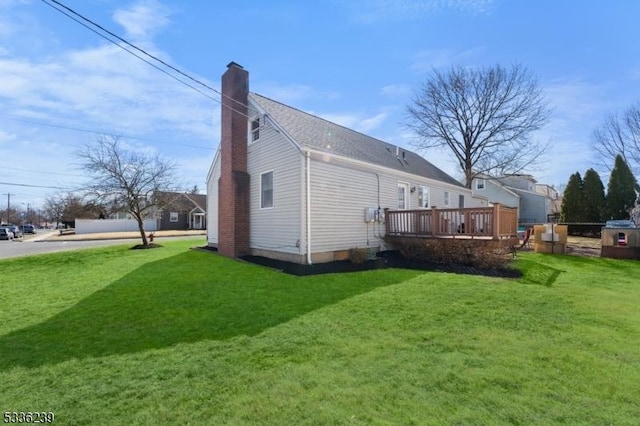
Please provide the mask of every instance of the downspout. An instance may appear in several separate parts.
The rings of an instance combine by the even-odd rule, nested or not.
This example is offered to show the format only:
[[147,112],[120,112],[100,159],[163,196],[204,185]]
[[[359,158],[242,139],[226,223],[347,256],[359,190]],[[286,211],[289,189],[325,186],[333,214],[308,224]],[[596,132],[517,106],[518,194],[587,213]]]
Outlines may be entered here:
[[307,243],[307,261],[308,265],[312,265],[311,248],[311,200],[310,185],[311,181],[310,174],[310,153],[307,149],[306,154],[306,213],[307,235],[306,241]]

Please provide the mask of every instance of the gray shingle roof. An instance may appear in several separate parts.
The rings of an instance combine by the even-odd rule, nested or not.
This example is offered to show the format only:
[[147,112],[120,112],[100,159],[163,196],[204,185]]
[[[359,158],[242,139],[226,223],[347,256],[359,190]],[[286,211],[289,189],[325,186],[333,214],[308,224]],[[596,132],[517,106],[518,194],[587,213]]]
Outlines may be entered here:
[[304,147],[390,168],[463,187],[461,183],[438,168],[419,155],[413,152],[336,124],[255,93],[251,93],[251,98],[297,142]]

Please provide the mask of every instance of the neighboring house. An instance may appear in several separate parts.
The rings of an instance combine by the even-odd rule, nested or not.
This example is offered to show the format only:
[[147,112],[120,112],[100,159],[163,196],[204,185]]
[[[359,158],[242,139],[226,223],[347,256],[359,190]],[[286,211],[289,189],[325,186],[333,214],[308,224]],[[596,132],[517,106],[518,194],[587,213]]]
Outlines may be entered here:
[[536,183],[535,191],[540,194],[544,195],[547,199],[549,203],[549,209],[547,222],[556,221],[558,220],[560,215],[561,209],[561,204],[562,198],[560,192],[552,186],[545,184],[540,184]]
[[517,207],[519,215],[518,222],[524,224],[547,223],[549,217],[558,211],[558,194],[555,189],[545,184],[538,184],[533,176],[524,174],[515,174],[496,177],[481,175],[477,176],[472,183],[473,194],[477,196],[484,196],[492,203],[499,203],[511,207]]
[[183,193],[171,192],[157,192],[154,197],[163,197],[163,208],[158,210],[156,214],[159,230],[202,230],[206,229],[206,212],[207,196],[202,194]]
[[[156,224],[151,228],[154,230],[206,230],[206,211],[207,199],[206,195],[200,194],[160,191],[156,191],[153,196],[157,203],[163,206],[162,208],[152,207],[145,213],[145,221],[150,219],[155,220]],[[109,215],[109,219],[124,220],[134,220],[133,216],[130,212],[118,211]],[[160,196],[161,200],[157,200]]]
[[344,258],[351,248],[379,249],[384,247],[384,208],[398,209],[478,207],[488,205],[487,201],[472,197],[472,193],[459,182],[415,153],[344,127],[257,94],[248,92],[248,73],[239,65],[231,62],[222,78],[222,137],[220,149],[215,156],[207,178],[208,245],[217,248],[221,254],[232,257],[256,255],[298,263],[322,263]]

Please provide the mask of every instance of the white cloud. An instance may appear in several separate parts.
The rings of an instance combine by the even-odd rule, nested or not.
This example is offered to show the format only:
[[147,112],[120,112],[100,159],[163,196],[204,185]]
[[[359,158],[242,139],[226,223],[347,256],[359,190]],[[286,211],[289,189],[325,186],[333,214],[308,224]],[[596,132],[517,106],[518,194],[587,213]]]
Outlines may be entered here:
[[363,1],[349,2],[350,6],[353,10],[356,20],[367,23],[373,23],[381,21],[396,20],[410,20],[421,19],[427,16],[445,12],[451,10],[474,14],[485,14],[491,12],[492,7],[494,0],[361,0]]
[[258,83],[259,93],[263,95],[277,100],[280,102],[294,104],[306,99],[323,100],[334,100],[340,98],[341,96],[338,92],[332,91],[320,91],[309,86],[300,84],[280,85],[276,83]]
[[124,28],[128,36],[138,39],[149,39],[158,31],[170,23],[171,10],[166,6],[156,0],[140,0],[128,8],[116,10],[113,14],[113,19]]
[[415,54],[412,60],[411,69],[419,73],[429,72],[434,69],[443,68],[455,65],[463,65],[467,66],[481,60],[482,55],[485,49],[484,47],[478,47],[458,52],[450,49],[433,49],[423,50]]
[[13,141],[16,139],[16,135],[12,133],[8,133],[1,130],[0,131],[0,144]]
[[385,96],[391,97],[395,97],[406,98],[413,92],[410,86],[406,84],[393,84],[385,86],[380,89],[380,93]]
[[211,129],[201,123],[211,123],[211,113],[217,105],[196,92],[162,74],[113,45],[104,46],[80,51],[72,51],[49,61],[33,62],[23,59],[0,59],[0,70],[4,77],[0,82],[0,99],[16,113],[21,110],[39,111],[54,121],[65,120],[68,113],[82,117],[82,125],[92,127],[118,129],[124,133],[139,133],[168,128],[190,130],[203,138]]
[[612,106],[611,100],[607,98],[608,89],[605,84],[595,84],[578,78],[553,80],[542,85],[549,105],[553,109],[551,119],[545,127],[535,135],[540,140],[550,142],[550,150],[536,177],[544,183],[559,185],[565,184],[572,173],[579,171],[582,175],[590,167],[598,167],[598,160],[594,158],[591,146],[591,136],[593,131],[598,125]]
[[[48,51],[45,56],[29,56],[18,49],[0,56],[0,101],[2,105],[0,143],[3,153],[10,158],[21,158],[28,152],[28,163],[21,167],[28,170],[12,171],[9,182],[73,188],[81,184],[78,177],[66,177],[70,173],[78,173],[74,152],[78,146],[95,140],[94,132],[120,135],[136,149],[152,150],[166,157],[179,159],[185,178],[185,186],[197,185],[202,188],[219,136],[219,105],[213,92],[210,99],[163,74],[116,46],[97,41],[89,48]],[[118,16],[130,32],[140,37],[148,37],[167,23],[162,7],[157,1],[138,3]],[[44,188],[9,187],[5,190],[16,194],[16,203],[21,199],[40,205],[45,195],[57,190]],[[16,22],[17,30],[29,32],[28,26]],[[213,87],[219,85],[195,76]],[[158,57],[164,52],[153,52]]]

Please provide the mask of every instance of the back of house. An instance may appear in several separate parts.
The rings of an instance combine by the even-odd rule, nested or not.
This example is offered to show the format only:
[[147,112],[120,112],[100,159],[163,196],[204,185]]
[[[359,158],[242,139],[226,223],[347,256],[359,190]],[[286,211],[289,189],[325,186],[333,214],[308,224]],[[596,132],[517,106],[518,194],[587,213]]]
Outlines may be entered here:
[[488,205],[485,199],[473,198],[470,190],[416,153],[333,123],[248,90],[248,73],[237,64],[231,62],[223,78],[222,145],[215,157],[207,179],[208,244],[232,256],[257,255],[297,263],[322,263],[346,258],[350,248],[363,248],[373,251],[384,249],[384,208],[399,210],[437,208],[479,207]]

